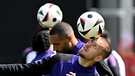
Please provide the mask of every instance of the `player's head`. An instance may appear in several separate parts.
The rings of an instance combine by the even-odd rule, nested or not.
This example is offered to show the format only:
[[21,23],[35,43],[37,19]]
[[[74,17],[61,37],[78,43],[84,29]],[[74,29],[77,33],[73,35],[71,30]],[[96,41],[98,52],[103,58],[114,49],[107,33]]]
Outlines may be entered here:
[[49,35],[49,31],[44,28],[40,30],[35,33],[32,38],[32,48],[33,50],[38,52],[39,53],[43,51],[48,50],[49,46],[50,48]]
[[65,22],[60,22],[56,24],[55,24],[50,31],[50,36],[49,40],[50,38],[50,43],[53,44],[54,50],[56,50],[58,52],[67,52],[71,49],[72,49],[73,46],[72,45],[75,37],[74,34],[72,27],[70,26],[71,25]]
[[80,50],[79,51],[80,56],[85,59],[89,61],[92,60],[96,62],[98,62],[108,57],[110,54],[112,50],[111,46],[108,40],[102,37],[97,37],[99,38],[90,39],[90,41],[88,41],[84,47]]

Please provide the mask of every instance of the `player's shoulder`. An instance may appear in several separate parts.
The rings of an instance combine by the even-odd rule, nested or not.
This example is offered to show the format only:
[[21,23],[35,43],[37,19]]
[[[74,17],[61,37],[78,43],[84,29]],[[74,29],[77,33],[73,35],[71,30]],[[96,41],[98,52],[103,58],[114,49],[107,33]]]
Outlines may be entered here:
[[59,57],[61,61],[66,61],[70,59],[75,55],[71,54],[68,54],[62,53],[58,53],[55,55]]
[[49,57],[51,61],[52,60],[63,61],[68,61],[69,60],[74,56],[76,56],[74,54],[70,54],[60,53],[55,53],[57,54],[53,54]]

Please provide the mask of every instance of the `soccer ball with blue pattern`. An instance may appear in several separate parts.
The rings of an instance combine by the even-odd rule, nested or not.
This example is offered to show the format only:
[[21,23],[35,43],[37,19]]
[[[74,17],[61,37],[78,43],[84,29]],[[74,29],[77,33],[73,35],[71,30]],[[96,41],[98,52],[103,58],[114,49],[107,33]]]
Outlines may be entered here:
[[104,31],[105,26],[105,22],[102,16],[98,13],[94,11],[90,11],[83,13],[78,19],[77,24],[77,28],[79,33],[83,38],[88,39],[96,38],[100,36],[101,36],[101,35]]

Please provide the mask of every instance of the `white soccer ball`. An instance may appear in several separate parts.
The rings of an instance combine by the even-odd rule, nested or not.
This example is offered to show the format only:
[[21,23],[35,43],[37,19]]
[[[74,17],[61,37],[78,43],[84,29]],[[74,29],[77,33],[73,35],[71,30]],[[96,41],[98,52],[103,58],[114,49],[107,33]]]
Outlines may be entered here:
[[40,25],[45,28],[50,28],[54,26],[54,24],[55,24],[62,21],[63,15],[62,11],[61,11],[60,7],[52,3],[47,3],[43,5],[39,8],[39,9],[37,13],[37,19]]
[[78,18],[77,24],[77,28],[79,33],[83,38],[88,39],[96,38],[100,36],[102,36],[100,35],[104,32],[105,26],[105,22],[103,18],[99,13],[93,11],[89,11],[84,13]]

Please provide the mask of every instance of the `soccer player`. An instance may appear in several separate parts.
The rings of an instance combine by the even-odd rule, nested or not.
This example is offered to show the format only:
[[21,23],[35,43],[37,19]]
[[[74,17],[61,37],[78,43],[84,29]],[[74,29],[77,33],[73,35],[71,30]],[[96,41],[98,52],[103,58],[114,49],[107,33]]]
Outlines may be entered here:
[[[53,50],[53,48],[51,44],[50,46],[49,37],[49,28],[41,28],[41,29],[36,31],[33,35],[31,39],[32,39],[31,42],[31,47],[29,47],[23,52],[23,56],[22,60],[23,58],[23,63],[30,63],[44,58],[45,57],[51,56],[50,55],[55,53]],[[50,51],[47,51],[48,50]]]
[[34,34],[32,38],[32,45],[33,51],[37,52],[36,53],[36,57],[30,62],[32,62],[43,59],[45,57],[47,57],[55,53],[55,51],[53,51],[53,46],[50,44],[49,39],[49,30],[45,29],[47,28],[43,28],[41,29]]
[[84,45],[84,43],[80,40],[76,38],[73,30],[70,24],[69,24],[65,22],[60,22],[56,24],[54,24],[56,25],[52,27],[52,30],[51,28],[49,35],[50,33],[50,35],[49,39],[51,44],[53,44],[53,50],[57,50],[55,51],[62,53],[74,54],[78,54],[79,49],[83,47]]

